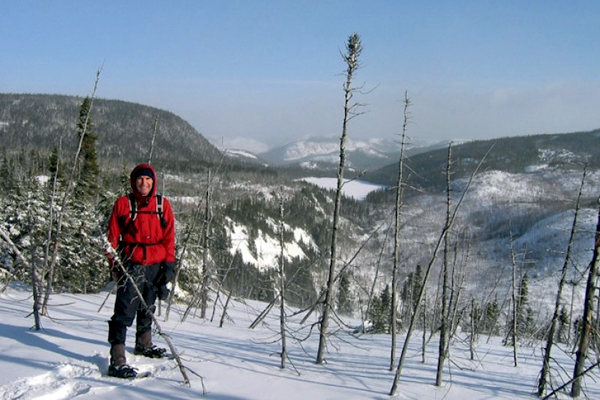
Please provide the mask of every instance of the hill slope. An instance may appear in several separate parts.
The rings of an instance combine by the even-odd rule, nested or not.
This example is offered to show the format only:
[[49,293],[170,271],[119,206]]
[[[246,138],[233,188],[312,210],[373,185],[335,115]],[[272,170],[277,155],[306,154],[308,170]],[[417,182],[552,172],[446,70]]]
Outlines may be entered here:
[[[94,99],[91,114],[95,134],[98,138],[96,146],[99,158],[107,160],[147,161],[156,118],[158,118],[157,132],[153,159],[174,162],[198,162],[219,160],[220,152],[212,145],[187,122],[171,112],[143,105],[117,100]],[[73,96],[34,94],[0,94],[0,140],[8,149],[31,148],[47,148],[58,147],[61,137],[63,149],[72,150],[76,148],[78,141],[75,126],[79,116],[79,111],[83,98]]]
[[[600,129],[595,131],[558,134],[549,134],[515,137],[509,137],[489,140],[468,142],[452,147],[452,164],[453,180],[469,175],[488,152],[483,168],[487,170],[496,170],[512,173],[529,172],[532,168],[569,169],[581,169],[581,165],[586,161],[592,170],[600,168]],[[443,189],[445,184],[445,177],[444,173],[447,162],[448,152],[447,148],[422,153],[412,156],[407,160],[407,164],[411,171],[411,182],[423,188],[438,190]],[[374,183],[391,186],[395,185],[398,172],[397,162],[369,174],[365,179]]]
[[[106,340],[106,320],[110,317],[114,294],[99,311],[107,293],[89,295],[53,294],[52,319],[43,319],[43,330],[36,332],[30,329],[33,320],[24,317],[30,313],[32,305],[30,291],[12,287],[0,295],[0,316],[2,323],[0,399],[145,399],[152,398],[175,399],[203,399],[203,386],[206,390],[206,399],[234,400],[305,399],[387,399],[394,378],[389,369],[390,335],[364,335],[357,337],[341,330],[329,338],[325,365],[314,364],[318,340],[318,330],[308,333],[316,316],[303,325],[297,323],[302,316],[288,317],[287,357],[285,370],[280,367],[281,342],[274,332],[279,328],[278,307],[274,307],[263,323],[251,330],[247,327],[265,307],[266,303],[232,300],[223,327],[219,328],[218,319],[223,310],[218,306],[215,322],[192,317],[182,321],[179,315],[185,310],[176,304],[167,322],[159,316],[160,323],[180,355],[191,385],[182,385],[182,376],[173,359],[148,359],[130,354],[127,360],[141,372],[150,372],[150,377],[131,381],[105,377],[108,364],[108,344]],[[419,399],[442,398],[449,400],[500,399],[508,400],[531,399],[541,365],[540,350],[522,345],[518,368],[512,366],[511,347],[502,346],[501,338],[480,336],[475,344],[476,362],[470,359],[466,340],[453,341],[451,345],[452,374],[444,375],[444,386],[435,388],[437,339],[433,338],[427,345],[427,362],[421,362],[421,357],[407,357],[399,387],[402,398]],[[564,345],[564,351],[556,351],[551,364],[557,370],[552,383],[557,386],[569,379],[573,364]],[[584,390],[586,398],[599,398],[600,392],[597,371],[585,376]],[[409,354],[420,354],[420,342],[416,337],[410,345]],[[165,342],[156,335],[155,344],[165,348]],[[129,333],[129,346],[135,333]]]

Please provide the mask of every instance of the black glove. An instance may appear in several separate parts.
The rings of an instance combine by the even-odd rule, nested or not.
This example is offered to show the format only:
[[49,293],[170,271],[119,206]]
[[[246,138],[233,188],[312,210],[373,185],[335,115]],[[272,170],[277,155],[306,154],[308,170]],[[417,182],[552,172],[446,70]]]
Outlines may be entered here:
[[111,275],[112,281],[117,282],[119,281],[121,277],[121,273],[120,268],[119,268],[115,266],[111,268]]
[[175,268],[177,264],[176,262],[169,262],[165,261],[161,263],[161,270],[163,277],[164,281],[163,284],[166,284],[170,282],[174,279],[175,275]]
[[169,290],[166,285],[162,285],[156,288],[157,295],[160,300],[165,300],[168,298],[169,294]]
[[159,271],[153,283],[155,287],[159,288],[163,286],[172,281],[175,276],[175,270],[176,262],[165,262],[167,261],[161,263]]

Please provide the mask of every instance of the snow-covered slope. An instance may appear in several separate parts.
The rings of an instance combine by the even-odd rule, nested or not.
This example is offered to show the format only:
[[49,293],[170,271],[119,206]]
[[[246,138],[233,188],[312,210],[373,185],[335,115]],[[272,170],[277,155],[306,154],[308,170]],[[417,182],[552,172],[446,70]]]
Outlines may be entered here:
[[[295,141],[260,154],[260,157],[275,165],[282,165],[297,164],[308,166],[319,163],[335,167],[339,162],[340,139],[332,136],[331,138],[314,138]],[[356,140],[348,138],[345,144],[347,158],[346,162],[348,167],[360,170],[365,169],[373,170],[398,161],[400,149],[399,143],[391,139],[374,138],[366,140]],[[435,144],[430,142],[407,144],[407,149],[415,152],[420,148],[424,149]]]
[[[224,325],[220,329],[218,321],[223,311],[220,304],[217,308],[215,322],[190,316],[182,322],[182,308],[174,306],[167,322],[162,315],[157,318],[181,357],[190,385],[184,385],[182,375],[173,359],[148,359],[130,354],[134,333],[129,331],[128,361],[141,372],[151,373],[149,377],[130,381],[106,377],[109,356],[106,332],[114,298],[111,294],[105,306],[100,307],[108,293],[88,295],[56,294],[51,297],[50,318],[42,318],[42,331],[32,331],[31,296],[27,286],[13,286],[0,295],[0,371],[0,398],[4,400],[135,399],[279,400],[330,399],[360,400],[388,398],[395,371],[389,371],[390,335],[350,335],[348,329],[342,329],[330,337],[324,365],[315,364],[318,341],[317,329],[309,334],[314,318],[301,325],[297,322],[303,315],[289,318],[285,368],[281,368],[278,307],[273,308],[263,323],[252,329],[247,328],[265,307],[265,303],[233,300],[228,309]],[[421,362],[419,333],[411,341],[398,388],[399,398],[462,400],[489,399],[508,400],[531,399],[542,363],[540,347],[519,346],[519,367],[512,365],[512,347],[501,346],[501,338],[480,337],[475,346],[475,360],[471,360],[465,340],[453,341],[450,351],[450,361],[445,369],[442,387],[435,387],[437,337],[428,342],[425,362]],[[568,380],[574,368],[569,349],[558,346],[553,353],[553,383],[555,387]],[[600,398],[600,382],[597,369],[586,376],[583,387],[586,398]],[[166,348],[165,342],[155,334],[155,343]],[[400,334],[398,343],[401,347],[405,339]],[[352,325],[357,321],[345,320]]]

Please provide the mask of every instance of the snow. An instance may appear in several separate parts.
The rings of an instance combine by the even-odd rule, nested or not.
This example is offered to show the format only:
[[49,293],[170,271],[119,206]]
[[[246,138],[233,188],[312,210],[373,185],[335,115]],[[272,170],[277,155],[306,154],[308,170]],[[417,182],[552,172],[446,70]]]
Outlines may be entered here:
[[36,176],[36,178],[39,184],[41,185],[45,185],[50,179],[50,177],[46,175],[38,175],[40,176]]
[[[128,363],[151,376],[142,379],[126,380],[105,377],[108,366],[107,321],[110,317],[114,296],[110,296],[104,307],[100,308],[108,293],[82,295],[56,294],[52,296],[49,310],[51,318],[42,317],[42,331],[32,331],[32,299],[28,288],[12,284],[0,297],[0,370],[0,398],[5,400],[22,399],[180,399],[203,398],[203,385],[206,391],[204,398],[213,400],[294,399],[387,399],[393,381],[394,371],[389,371],[390,335],[364,335],[356,337],[342,330],[331,336],[325,364],[315,364],[318,337],[316,328],[308,335],[316,316],[301,327],[298,322],[303,315],[288,319],[288,331],[299,337],[309,337],[303,342],[287,337],[289,361],[284,369],[280,368],[278,325],[278,306],[273,309],[263,323],[252,329],[247,328],[265,307],[265,303],[232,301],[224,325],[190,316],[182,322],[183,308],[173,307],[168,321],[158,315],[159,323],[179,353],[190,380],[190,386],[184,385],[181,373],[173,359],[148,359],[128,354]],[[492,338],[488,345],[487,336],[481,336],[476,346],[475,359],[471,362],[465,340],[455,340],[450,350],[451,363],[447,363],[441,388],[435,386],[437,337],[428,342],[426,362],[422,363],[420,351],[421,334],[415,331],[399,383],[397,398],[461,400],[484,399],[532,399],[541,365],[539,343],[533,348],[520,344],[518,368],[513,366],[512,348],[502,346],[500,338]],[[558,385],[569,379],[572,368],[572,355],[554,347],[553,359],[553,384]],[[588,398],[600,398],[600,380],[596,368],[582,386]],[[130,328],[128,347],[130,353],[134,334]],[[155,343],[166,348],[164,341],[155,334]],[[217,306],[215,321],[219,320],[222,310]],[[399,351],[405,338],[399,335]],[[558,398],[569,398],[565,393]]]
[[[228,218],[228,225],[226,229],[231,240],[232,246],[229,252],[233,255],[239,252],[244,263],[255,265],[261,272],[278,267],[278,259],[280,252],[279,238],[270,236],[259,229],[256,238],[252,239],[249,234],[246,227],[236,223]],[[300,228],[293,229],[295,242],[287,242],[284,247],[284,255],[287,259],[294,258],[306,259],[306,255],[298,243],[301,242],[312,247],[316,247],[309,234]],[[267,224],[273,225],[274,221],[268,219]],[[285,230],[291,230],[290,226],[286,224]],[[252,252],[251,247],[257,250]]]
[[226,153],[231,156],[245,157],[248,158],[257,159],[256,155],[253,154],[247,151],[241,150],[227,150]]
[[[342,193],[346,196],[351,197],[357,200],[364,200],[370,192],[382,189],[386,186],[372,184],[370,183],[358,180],[351,180],[345,179],[342,188]],[[317,177],[306,177],[301,179],[303,180],[326,189],[336,189],[337,185],[337,178]]]

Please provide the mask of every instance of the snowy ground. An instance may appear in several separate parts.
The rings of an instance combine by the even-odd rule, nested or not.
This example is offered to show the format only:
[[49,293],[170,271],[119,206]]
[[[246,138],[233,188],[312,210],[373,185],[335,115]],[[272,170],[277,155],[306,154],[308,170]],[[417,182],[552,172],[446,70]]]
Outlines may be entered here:
[[[244,304],[235,301],[223,328],[217,327],[222,309],[217,309],[214,322],[192,317],[181,323],[181,310],[172,311],[168,322],[159,317],[162,328],[168,332],[186,367],[203,377],[206,393],[204,398],[213,400],[296,399],[346,399],[388,399],[394,372],[389,371],[389,335],[367,335],[357,338],[341,332],[330,343],[325,365],[314,364],[318,339],[316,331],[303,343],[287,338],[290,360],[284,369],[280,369],[277,310],[273,310],[265,323],[252,330],[248,327],[265,305],[254,301]],[[105,377],[108,365],[107,324],[114,299],[111,295],[104,308],[97,312],[107,294],[83,295],[53,295],[49,318],[43,318],[43,331],[32,331],[31,298],[27,290],[11,287],[0,298],[0,399],[155,399],[184,399],[201,398],[203,391],[202,379],[188,371],[191,387],[182,384],[182,376],[174,360],[152,360],[130,355],[128,361],[142,372],[152,372],[150,377],[130,381]],[[434,339],[429,343],[426,362],[422,363],[418,352],[421,334],[416,333],[399,384],[397,398],[462,400],[477,399],[533,399],[540,366],[539,350],[520,346],[519,367],[513,367],[512,350],[502,346],[497,338],[486,344],[487,337],[480,338],[475,361],[471,361],[465,343],[456,340],[451,350],[452,362],[446,367],[443,387],[434,387],[437,343]],[[554,384],[559,384],[573,370],[570,356],[556,349],[553,354],[561,365],[554,365]],[[600,372],[594,371],[593,376],[586,379],[584,391],[589,398],[600,398]],[[290,330],[299,330],[297,322],[290,322]],[[159,337],[157,344],[166,346]],[[400,336],[399,348],[405,340]]]

